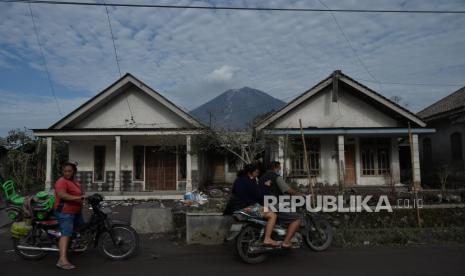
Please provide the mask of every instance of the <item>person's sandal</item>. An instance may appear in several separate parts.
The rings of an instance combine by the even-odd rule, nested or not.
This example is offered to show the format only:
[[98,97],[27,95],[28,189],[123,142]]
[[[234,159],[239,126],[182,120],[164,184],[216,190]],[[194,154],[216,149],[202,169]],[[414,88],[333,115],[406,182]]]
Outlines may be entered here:
[[71,270],[76,268],[75,266],[71,264],[67,264],[63,265],[59,263],[57,263],[56,266],[61,269],[67,270]]

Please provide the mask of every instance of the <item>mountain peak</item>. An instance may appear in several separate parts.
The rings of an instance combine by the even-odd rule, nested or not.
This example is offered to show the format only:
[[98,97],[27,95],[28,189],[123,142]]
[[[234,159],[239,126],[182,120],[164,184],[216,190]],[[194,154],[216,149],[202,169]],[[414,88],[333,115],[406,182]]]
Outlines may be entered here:
[[191,111],[192,115],[204,123],[218,129],[241,130],[248,128],[255,118],[257,117],[276,110],[284,106],[284,102],[271,96],[263,91],[245,86],[238,89],[229,89],[208,102]]

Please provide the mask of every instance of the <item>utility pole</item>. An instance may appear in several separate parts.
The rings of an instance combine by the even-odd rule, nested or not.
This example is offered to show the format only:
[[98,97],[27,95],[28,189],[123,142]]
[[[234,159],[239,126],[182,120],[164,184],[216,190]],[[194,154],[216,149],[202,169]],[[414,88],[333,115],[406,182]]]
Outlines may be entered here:
[[418,204],[418,192],[416,188],[416,186],[414,182],[415,177],[414,164],[414,156],[413,141],[411,127],[410,122],[408,122],[408,132],[410,151],[411,155],[412,179],[412,187],[414,195],[414,205],[416,210],[417,222],[419,227],[423,227],[422,226]]
[[309,182],[311,197],[311,206],[314,207],[315,205],[315,196],[313,190],[313,186],[314,182],[312,176],[311,176],[309,160],[308,160],[306,144],[305,138],[303,130],[302,123],[301,119],[299,119],[299,123],[300,127],[302,141],[303,145],[304,153],[304,160],[308,178]]

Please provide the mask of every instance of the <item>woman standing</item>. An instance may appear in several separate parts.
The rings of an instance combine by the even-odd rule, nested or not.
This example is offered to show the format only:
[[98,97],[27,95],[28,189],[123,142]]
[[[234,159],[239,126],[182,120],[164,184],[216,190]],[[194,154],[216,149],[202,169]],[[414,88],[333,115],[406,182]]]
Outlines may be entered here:
[[257,182],[257,178],[259,174],[258,168],[252,164],[247,164],[239,174],[233,185],[232,194],[232,208],[234,211],[241,210],[253,216],[264,218],[267,222],[265,229],[264,238],[263,242],[264,246],[274,247],[279,246],[278,242],[271,238],[272,231],[276,221],[277,216],[276,213],[270,212],[264,212],[263,203],[264,194],[268,193],[263,190],[269,187],[271,182],[267,181],[264,186],[260,186]]
[[84,223],[81,211],[83,199],[83,193],[80,184],[75,178],[77,168],[75,164],[71,163],[66,163],[63,167],[63,176],[58,179],[55,184],[55,196],[54,213],[59,222],[61,235],[59,241],[59,259],[56,265],[60,269],[70,270],[76,267],[70,263],[67,257],[67,251],[70,238],[73,235],[74,229]]

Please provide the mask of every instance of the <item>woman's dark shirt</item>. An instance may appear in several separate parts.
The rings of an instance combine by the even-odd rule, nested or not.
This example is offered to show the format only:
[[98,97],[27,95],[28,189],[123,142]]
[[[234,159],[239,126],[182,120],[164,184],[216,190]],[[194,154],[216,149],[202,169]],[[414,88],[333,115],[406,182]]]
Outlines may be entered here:
[[233,197],[232,198],[232,206],[234,211],[245,208],[252,205],[258,204],[263,205],[263,201],[264,195],[268,193],[266,186],[262,185],[258,185],[257,181],[254,179],[252,179],[248,176],[244,176],[242,177],[238,177],[235,181],[233,185],[232,192]]

